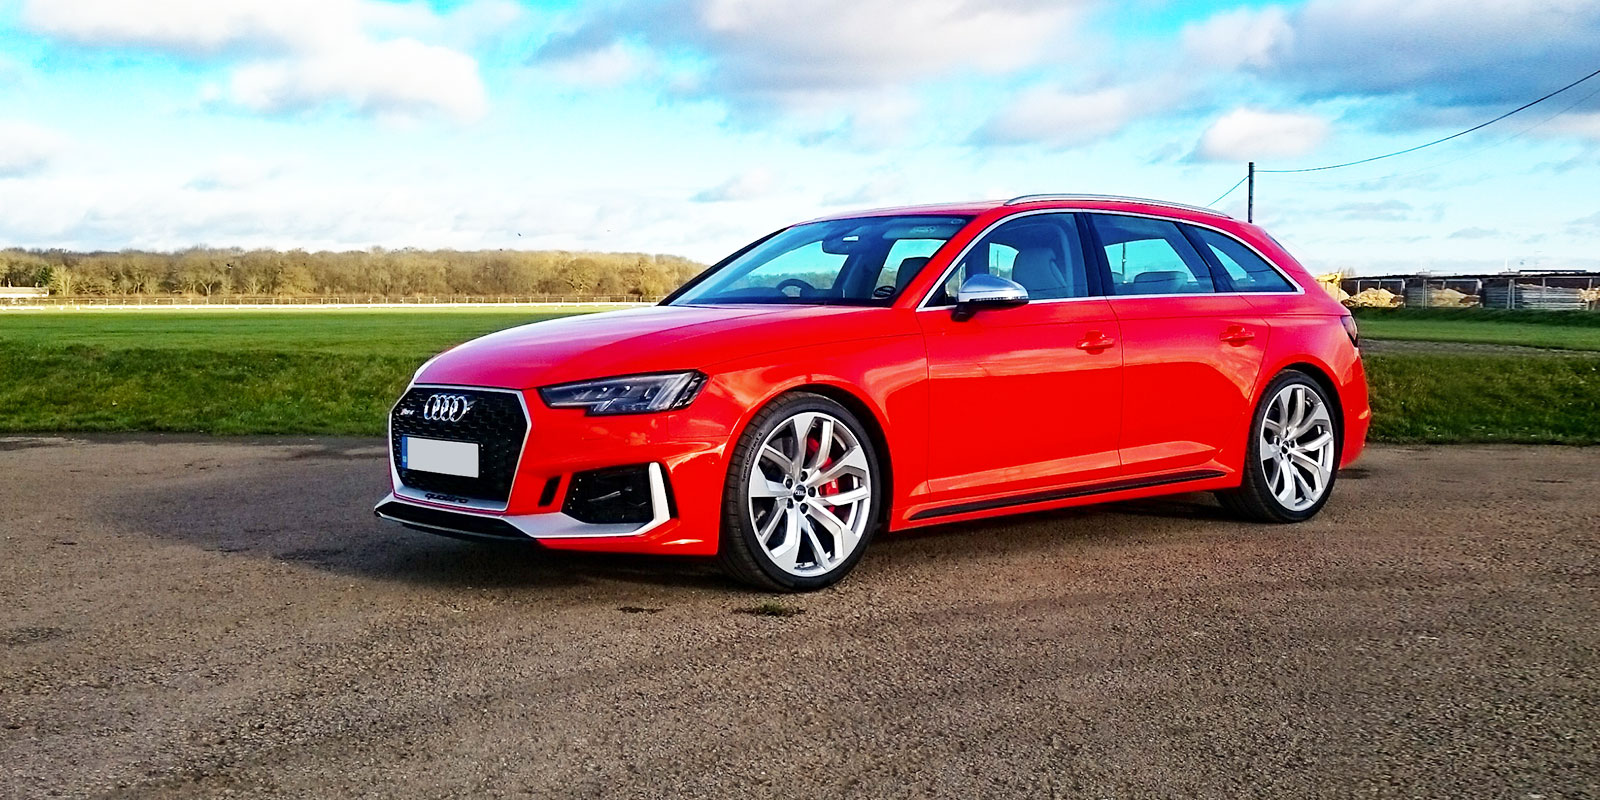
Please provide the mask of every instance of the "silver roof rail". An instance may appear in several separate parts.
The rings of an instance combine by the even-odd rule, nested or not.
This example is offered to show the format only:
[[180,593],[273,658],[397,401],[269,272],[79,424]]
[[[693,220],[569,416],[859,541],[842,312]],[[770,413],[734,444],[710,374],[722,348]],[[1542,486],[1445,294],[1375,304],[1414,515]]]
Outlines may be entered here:
[[1023,195],[1011,198],[1003,204],[1007,206],[1030,202],[1083,200],[1131,202],[1155,206],[1189,210],[1232,219],[1226,213],[1205,207],[1154,199],[1114,195],[1074,193],[1045,193]]

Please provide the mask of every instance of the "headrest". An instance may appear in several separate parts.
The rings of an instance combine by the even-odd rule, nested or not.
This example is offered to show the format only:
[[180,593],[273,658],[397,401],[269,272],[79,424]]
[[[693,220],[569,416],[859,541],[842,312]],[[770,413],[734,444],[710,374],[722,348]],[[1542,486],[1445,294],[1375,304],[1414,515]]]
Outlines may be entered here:
[[904,288],[914,276],[918,274],[925,265],[930,261],[930,257],[908,257],[901,261],[896,274],[896,288]]
[[1020,251],[1015,258],[1012,273],[1012,279],[1035,294],[1040,291],[1059,289],[1065,287],[1065,281],[1055,262],[1054,253],[1049,248],[1031,248]]
[[1147,271],[1134,276],[1133,284],[1143,289],[1155,290],[1159,293],[1176,291],[1187,283],[1189,276],[1183,271]]

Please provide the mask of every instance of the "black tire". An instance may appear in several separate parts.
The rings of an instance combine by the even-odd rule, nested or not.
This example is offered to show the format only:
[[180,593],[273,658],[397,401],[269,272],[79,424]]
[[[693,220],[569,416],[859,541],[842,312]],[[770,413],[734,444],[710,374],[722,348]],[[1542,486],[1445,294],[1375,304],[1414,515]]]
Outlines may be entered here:
[[[1343,432],[1341,419],[1334,402],[1320,384],[1305,373],[1295,370],[1286,370],[1274,378],[1262,393],[1261,400],[1252,417],[1241,486],[1235,489],[1215,492],[1216,497],[1226,510],[1247,520],[1281,524],[1303,522],[1315,516],[1331,497],[1336,483]],[[1316,395],[1328,409],[1334,442],[1334,468],[1319,499],[1308,508],[1296,511],[1282,504],[1268,486],[1268,476],[1261,454],[1261,433],[1271,400],[1281,391],[1291,385],[1303,385]]]
[[[730,577],[760,589],[777,592],[802,592],[818,590],[838,582],[855,567],[882,525],[885,505],[881,466],[870,436],[855,415],[841,404],[826,397],[808,392],[794,392],[779,396],[755,416],[733,449],[725,482],[722,527],[718,555],[719,564]],[[770,558],[758,540],[757,533],[748,513],[747,478],[758,449],[779,426],[802,412],[824,412],[848,427],[865,454],[870,478],[871,498],[866,512],[869,521],[854,550],[839,564],[827,572],[813,576],[798,576],[782,570]]]

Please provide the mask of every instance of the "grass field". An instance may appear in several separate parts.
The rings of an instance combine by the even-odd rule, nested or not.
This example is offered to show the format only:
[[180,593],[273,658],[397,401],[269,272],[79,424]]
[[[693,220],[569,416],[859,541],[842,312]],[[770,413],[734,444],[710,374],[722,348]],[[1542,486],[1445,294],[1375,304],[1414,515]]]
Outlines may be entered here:
[[404,309],[268,311],[246,310],[187,311],[61,311],[0,313],[0,341],[56,346],[73,345],[111,349],[201,350],[214,353],[260,351],[328,354],[404,356],[424,359],[452,345],[498,330],[582,311],[540,311],[470,308],[441,310]]
[[1358,323],[1363,336],[1378,339],[1513,345],[1547,348],[1600,351],[1600,312],[1553,312],[1468,309],[1364,309],[1357,312]]
[[[439,350],[483,333],[561,314],[470,309],[443,311],[393,310],[319,312],[75,312],[0,314],[0,424],[3,432],[96,431],[179,431],[230,434],[262,433],[382,435],[387,411],[418,364]],[[1402,353],[1367,356],[1375,416],[1372,439],[1393,442],[1521,442],[1600,443],[1600,355]],[[1568,342],[1599,331],[1584,319],[1562,323],[1486,318],[1475,324],[1451,317],[1362,314],[1363,334],[1373,338],[1415,338],[1439,341],[1485,341],[1481,338],[1430,339],[1438,331],[1465,324],[1504,326],[1493,343],[1543,346],[1522,329],[1536,328]],[[1386,324],[1400,333],[1380,334]]]

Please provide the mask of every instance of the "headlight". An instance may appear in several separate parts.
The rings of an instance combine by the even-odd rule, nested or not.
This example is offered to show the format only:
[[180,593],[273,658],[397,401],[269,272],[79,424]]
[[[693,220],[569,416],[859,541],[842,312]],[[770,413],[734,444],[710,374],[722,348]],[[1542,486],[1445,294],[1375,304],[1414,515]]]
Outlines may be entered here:
[[550,408],[585,408],[589,415],[611,415],[649,413],[678,409],[690,405],[704,385],[707,376],[697,371],[623,376],[570,383],[540,388],[539,395]]

